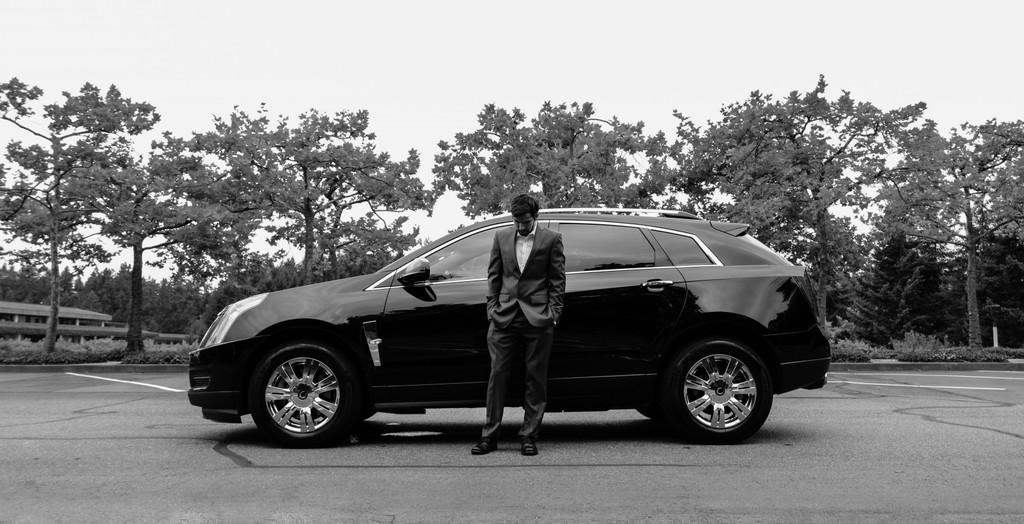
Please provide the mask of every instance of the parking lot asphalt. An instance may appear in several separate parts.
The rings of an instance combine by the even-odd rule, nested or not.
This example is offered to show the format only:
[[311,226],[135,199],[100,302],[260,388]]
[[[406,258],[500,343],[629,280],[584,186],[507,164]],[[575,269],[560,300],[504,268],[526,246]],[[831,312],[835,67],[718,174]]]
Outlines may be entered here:
[[[94,372],[0,373],[0,403],[7,407],[0,431],[0,522],[569,522],[1024,522],[1023,492],[1024,376],[1019,372],[833,372],[828,386],[814,391],[800,390],[777,396],[767,424],[752,438],[737,446],[695,446],[632,410],[589,413],[552,413],[546,418],[540,457],[521,457],[514,442],[503,442],[497,452],[480,458],[468,452],[478,435],[483,409],[432,410],[422,415],[375,414],[338,446],[309,450],[276,448],[247,419],[241,424],[220,424],[204,420],[185,398],[188,380],[184,373],[110,374]],[[505,433],[514,435],[521,409],[509,409]]]

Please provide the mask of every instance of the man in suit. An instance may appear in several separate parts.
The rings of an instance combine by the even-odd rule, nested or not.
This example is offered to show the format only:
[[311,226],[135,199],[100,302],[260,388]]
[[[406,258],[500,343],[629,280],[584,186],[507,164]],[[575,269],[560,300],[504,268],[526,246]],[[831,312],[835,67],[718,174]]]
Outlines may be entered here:
[[565,276],[563,246],[560,233],[539,226],[537,222],[539,207],[537,200],[525,193],[514,197],[510,206],[514,227],[500,230],[495,234],[488,268],[487,312],[490,323],[487,339],[491,362],[491,369],[486,398],[486,419],[480,442],[472,448],[472,455],[482,455],[495,450],[507,394],[508,381],[513,360],[521,352],[525,365],[524,421],[519,433],[522,455],[537,455],[536,439],[546,406],[547,396],[547,374],[554,329],[561,317],[565,290]]

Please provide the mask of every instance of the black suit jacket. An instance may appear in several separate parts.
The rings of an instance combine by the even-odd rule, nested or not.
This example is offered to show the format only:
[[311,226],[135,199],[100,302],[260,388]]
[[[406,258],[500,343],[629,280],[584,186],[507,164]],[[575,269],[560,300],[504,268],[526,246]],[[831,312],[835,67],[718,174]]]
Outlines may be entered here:
[[499,230],[494,236],[488,269],[488,280],[487,305],[488,319],[501,329],[507,327],[514,317],[518,306],[532,325],[540,327],[556,324],[562,315],[565,289],[565,261],[561,233],[537,225],[533,248],[523,271],[518,268],[515,249],[516,231],[514,227]]

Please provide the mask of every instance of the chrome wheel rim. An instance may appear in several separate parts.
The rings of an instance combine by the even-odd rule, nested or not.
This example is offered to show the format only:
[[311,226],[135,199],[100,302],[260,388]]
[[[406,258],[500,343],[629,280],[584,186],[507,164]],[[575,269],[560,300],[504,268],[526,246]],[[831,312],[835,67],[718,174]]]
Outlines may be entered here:
[[692,366],[687,373],[683,389],[683,401],[691,417],[700,424],[710,429],[723,430],[733,428],[743,423],[752,412],[757,396],[757,387],[755,379],[749,368],[737,358],[723,354],[713,354],[701,359]]
[[295,358],[282,363],[270,376],[265,389],[265,405],[274,423],[284,430],[295,433],[309,433],[320,429],[335,417],[341,404],[341,391],[338,379],[331,369],[321,361],[311,358]]

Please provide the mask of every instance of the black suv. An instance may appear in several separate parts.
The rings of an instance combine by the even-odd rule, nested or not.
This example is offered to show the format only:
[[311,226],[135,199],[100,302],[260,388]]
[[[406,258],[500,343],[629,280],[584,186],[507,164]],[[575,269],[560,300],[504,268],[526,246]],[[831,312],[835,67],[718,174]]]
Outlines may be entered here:
[[[563,234],[567,279],[564,313],[555,333],[549,371],[548,412],[636,409],[648,417],[663,419],[684,438],[703,443],[738,443],[756,432],[767,419],[774,395],[801,388],[821,388],[830,364],[830,348],[818,325],[802,267],[795,266],[747,234],[748,225],[702,220],[686,212],[608,209],[555,209],[541,211],[538,222]],[[507,215],[468,226],[416,250],[372,274],[249,297],[223,309],[190,359],[190,402],[209,420],[238,423],[247,412],[267,435],[286,447],[337,443],[374,412],[423,413],[426,408],[484,407],[489,371],[485,302],[488,259],[495,231],[512,225]],[[508,405],[517,405],[523,395],[513,372]]]

